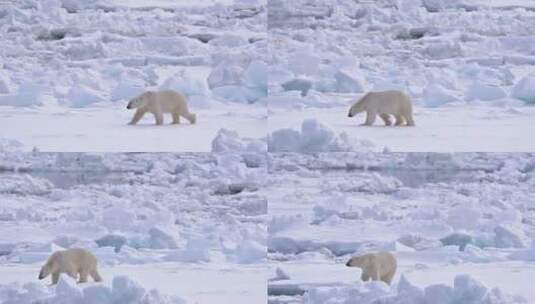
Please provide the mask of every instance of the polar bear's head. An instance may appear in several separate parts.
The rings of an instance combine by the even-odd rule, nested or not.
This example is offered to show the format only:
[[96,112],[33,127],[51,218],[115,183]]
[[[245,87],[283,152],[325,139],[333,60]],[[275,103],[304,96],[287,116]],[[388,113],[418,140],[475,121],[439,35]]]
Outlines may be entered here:
[[51,255],[45,264],[41,269],[39,274],[38,279],[41,280],[45,278],[52,273],[57,273],[59,270],[60,265],[59,264],[60,257],[61,253],[59,252],[55,252],[55,253]]
[[346,266],[351,267],[365,268],[366,267],[372,263],[375,256],[371,254],[367,254],[365,255],[352,257],[346,264]]
[[140,108],[146,106],[151,95],[152,97],[153,92],[146,92],[142,94],[137,96],[130,100],[127,106],[127,109],[133,109]]
[[351,106],[349,110],[348,117],[352,117],[364,111],[366,107],[368,94],[366,94]]

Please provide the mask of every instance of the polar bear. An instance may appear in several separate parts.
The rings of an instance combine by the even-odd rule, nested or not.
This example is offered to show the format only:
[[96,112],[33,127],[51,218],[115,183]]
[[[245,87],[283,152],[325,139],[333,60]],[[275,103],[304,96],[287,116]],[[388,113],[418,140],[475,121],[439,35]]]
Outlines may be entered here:
[[412,104],[409,96],[400,91],[390,90],[391,91],[374,92],[370,92],[366,94],[351,106],[347,117],[352,117],[361,112],[367,112],[367,116],[364,125],[369,126],[373,124],[377,114],[384,120],[386,126],[391,126],[390,114],[396,118],[395,125],[398,126],[403,125],[405,122],[407,126],[414,126],[415,124],[413,119]]
[[61,273],[65,273],[75,279],[79,276],[79,283],[87,282],[88,274],[92,277],[95,282],[100,282],[102,279],[97,270],[97,260],[94,255],[84,249],[76,248],[75,248],[54,252],[48,259],[44,266],[42,267],[38,277],[41,280],[52,274],[52,285],[57,284]]
[[375,281],[380,280],[388,284],[390,284],[395,273],[397,268],[397,262],[395,256],[388,252],[379,252],[366,254],[360,256],[352,257],[346,264],[346,266],[351,267],[358,267],[362,269],[362,273],[361,278],[364,281],[368,281],[370,278]]
[[184,117],[192,124],[196,124],[196,114],[190,113],[188,107],[185,96],[179,93],[171,90],[165,90],[163,91],[148,91],[130,100],[127,106],[127,109],[137,109],[132,120],[129,124],[134,125],[142,118],[144,114],[148,112],[152,113],[155,117],[157,125],[163,125],[163,113],[171,113],[173,118],[173,124],[180,124],[180,116]]

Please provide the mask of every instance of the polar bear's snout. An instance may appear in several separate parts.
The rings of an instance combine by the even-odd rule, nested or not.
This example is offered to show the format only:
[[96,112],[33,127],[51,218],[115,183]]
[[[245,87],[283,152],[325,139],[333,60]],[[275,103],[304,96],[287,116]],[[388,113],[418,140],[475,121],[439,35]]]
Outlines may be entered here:
[[351,260],[348,260],[345,265],[348,267],[351,267]]
[[145,103],[144,95],[141,95],[134,98],[129,101],[126,107],[128,109],[133,109],[142,107],[146,104]]
[[50,271],[51,264],[47,261],[47,262],[41,269],[38,276],[38,279],[41,280],[45,278],[49,275]]
[[136,99],[132,99],[134,100],[130,100],[127,105],[126,107],[127,109],[131,109],[135,108]]

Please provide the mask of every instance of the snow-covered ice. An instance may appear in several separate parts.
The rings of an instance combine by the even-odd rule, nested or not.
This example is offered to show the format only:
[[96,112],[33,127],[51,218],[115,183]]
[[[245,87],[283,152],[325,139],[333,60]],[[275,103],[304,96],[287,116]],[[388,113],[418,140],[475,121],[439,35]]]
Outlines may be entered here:
[[[0,40],[3,46],[0,55],[0,138],[19,141],[27,152],[35,148],[44,151],[122,152],[143,151],[209,152],[212,141],[220,129],[230,129],[245,137],[266,138],[267,65],[266,12],[265,1],[224,0],[220,1],[172,1],[106,0],[90,1],[70,0],[26,1],[1,1],[0,6]],[[154,127],[154,117],[147,115],[138,126],[126,126],[134,113],[126,109],[126,102],[145,90],[172,89],[186,94],[191,111],[198,114],[197,124],[167,125],[171,117],[163,117],[167,122],[165,126]]]
[[303,121],[299,132],[290,128],[284,129],[280,129],[272,133],[268,138],[268,148],[269,152],[298,152],[302,153],[325,152],[356,151],[370,151],[373,144],[366,142],[360,142],[350,139],[346,133],[335,134],[335,132],[328,127],[322,124],[315,119],[308,119]]
[[[4,1],[0,7],[0,40],[4,46],[0,54],[0,138],[20,141],[24,150],[120,152],[140,151],[209,152],[221,130],[236,132],[239,137],[263,141],[272,138],[270,151],[302,151],[303,147],[289,147],[284,143],[312,119],[339,140],[334,144],[317,144],[310,151],[336,151],[463,152],[522,152],[535,150],[535,141],[525,139],[525,132],[532,130],[535,113],[534,69],[535,11],[530,1],[441,1],[429,0],[333,1],[229,0],[177,1],[101,0],[97,1],[59,0],[41,1]],[[415,128],[373,127],[358,127],[363,115],[347,118],[347,107],[366,92],[389,89],[405,90],[415,103]],[[198,114],[198,124],[154,126],[154,118],[148,114],[138,126],[126,126],[133,113],[125,109],[126,100],[148,89],[175,89],[187,95],[193,112]]]
[[78,286],[73,278],[66,276],[61,276],[57,285],[53,287],[46,287],[36,283],[29,283],[22,285],[15,283],[7,285],[2,285],[0,289],[3,295],[0,298],[4,304],[56,303],[63,303],[67,304],[74,303],[136,303],[159,304],[185,304],[186,302],[181,297],[163,295],[156,289],[148,290],[135,281],[126,276],[114,276],[110,286],[100,285]]
[[[406,0],[360,1],[345,0],[329,1],[299,0],[293,1],[269,0],[268,5],[269,69],[268,134],[287,129],[299,130],[303,121],[314,119],[337,133],[345,133],[356,143],[363,141],[374,143],[375,151],[386,150],[404,152],[465,152],[480,151],[499,152],[534,151],[535,142],[522,136],[526,130],[534,131],[532,122],[535,118],[533,82],[534,78],[535,13],[532,1],[462,1]],[[351,118],[346,117],[349,106],[367,91],[402,90],[410,95],[414,103],[416,128],[382,127],[379,119],[373,127],[360,127],[364,114]]]
[[[535,177],[535,158],[533,154],[507,153],[501,154],[467,153],[440,154],[432,153],[338,153],[302,154],[281,153],[269,155],[269,182],[266,190],[269,204],[268,253],[271,269],[268,292],[270,303],[360,303],[404,303],[531,303],[535,301],[535,294],[530,286],[535,270],[533,263],[534,214],[532,208]],[[398,270],[391,287],[381,283],[361,283],[359,269],[344,266],[351,256],[375,250],[389,250],[398,258]],[[425,299],[405,302],[407,292]]]
[[[296,132],[300,130],[303,123],[312,118],[333,132],[347,135],[349,145],[353,151],[372,151],[381,152],[387,149],[394,152],[478,152],[484,151],[501,152],[523,152],[535,150],[535,141],[526,136],[525,130],[530,130],[535,119],[535,108],[531,107],[516,108],[512,107],[503,109],[485,106],[448,107],[436,109],[432,108],[417,108],[415,113],[416,127],[386,127],[379,124],[369,127],[357,126],[364,121],[364,117],[360,117],[361,121],[357,122],[346,117],[349,107],[315,108],[311,107],[300,110],[273,109],[268,119],[268,135],[272,137],[278,132],[289,130]],[[278,145],[268,145],[268,150],[278,150]],[[336,151],[347,151],[347,145]],[[324,149],[324,153],[333,149]]]
[[[138,125],[132,126],[126,124],[132,117],[133,113],[125,112],[125,103],[121,105],[103,106],[80,109],[57,107],[51,107],[47,109],[39,109],[29,108],[17,109],[0,106],[0,131],[6,138],[15,139],[22,144],[22,150],[29,151],[35,148],[41,151],[54,152],[181,152],[211,152],[212,142],[221,129],[228,129],[238,133],[240,137],[248,137],[260,140],[266,136],[267,123],[256,124],[261,120],[266,121],[265,111],[259,107],[247,105],[231,105],[216,109],[204,109],[196,110],[196,115],[200,117],[195,125],[187,124],[158,126],[154,125],[154,118],[150,115],[146,115]],[[95,125],[95,118],[100,121]],[[172,118],[166,117],[169,123]],[[41,128],[37,125],[46,126]]]
[[[535,118],[535,3],[530,0],[291,0],[87,0],[0,0],[0,259],[0,303],[135,303],[158,304],[214,303],[331,304],[504,304],[535,303],[535,289],[531,287],[535,271],[535,154],[534,126]],[[379,118],[373,127],[359,126],[365,115],[347,118],[348,107],[368,91],[402,90],[412,97],[416,127],[385,127]],[[156,126],[152,114],[131,127],[133,112],[126,109],[128,101],[146,90],[177,90],[187,96],[190,111],[197,114],[197,123],[173,125],[167,113],[164,126]],[[104,282],[77,283],[64,275],[55,287],[37,279],[40,268],[53,251],[76,247],[86,248],[96,255]],[[399,263],[392,285],[360,281],[360,269],[344,266],[351,256],[378,250],[392,251]]]
[[[188,154],[144,154],[23,153],[15,151],[0,153],[0,273],[0,303],[28,303],[48,299],[52,304],[61,291],[77,297],[81,294],[87,303],[96,303],[85,297],[120,297],[112,302],[103,301],[98,303],[122,303],[123,296],[115,291],[116,279],[128,296],[161,298],[127,303],[219,303],[222,298],[235,303],[266,303],[267,201],[263,190],[267,172],[265,155],[252,153]],[[37,276],[40,268],[51,253],[57,250],[75,247],[87,248],[97,257],[104,283],[84,283],[77,287],[67,282],[56,287],[47,287],[50,277],[39,283]],[[166,297],[179,297],[181,301],[168,301]]]

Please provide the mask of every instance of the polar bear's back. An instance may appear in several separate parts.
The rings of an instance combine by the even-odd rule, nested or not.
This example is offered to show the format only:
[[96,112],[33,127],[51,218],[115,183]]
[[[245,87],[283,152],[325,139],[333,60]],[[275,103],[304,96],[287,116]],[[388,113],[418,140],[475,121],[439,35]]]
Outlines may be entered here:
[[187,105],[185,96],[175,91],[171,90],[165,90],[161,91],[155,92],[154,99],[150,101],[156,106],[156,105],[160,108],[162,112],[178,112],[187,113]]
[[83,265],[90,269],[96,267],[97,263],[97,259],[92,253],[85,249],[79,248],[66,249],[68,250],[57,252],[60,254],[61,258],[72,263],[76,265]]
[[397,267],[397,261],[394,255],[389,252],[379,252],[374,254],[378,263],[382,267],[384,271],[390,272],[391,271],[395,271]]
[[408,111],[412,111],[412,105],[409,96],[404,93],[400,91],[394,90],[389,91],[375,92],[371,92],[367,94],[366,99],[367,103],[372,106],[380,113],[389,113],[394,114],[401,113],[405,113]]

